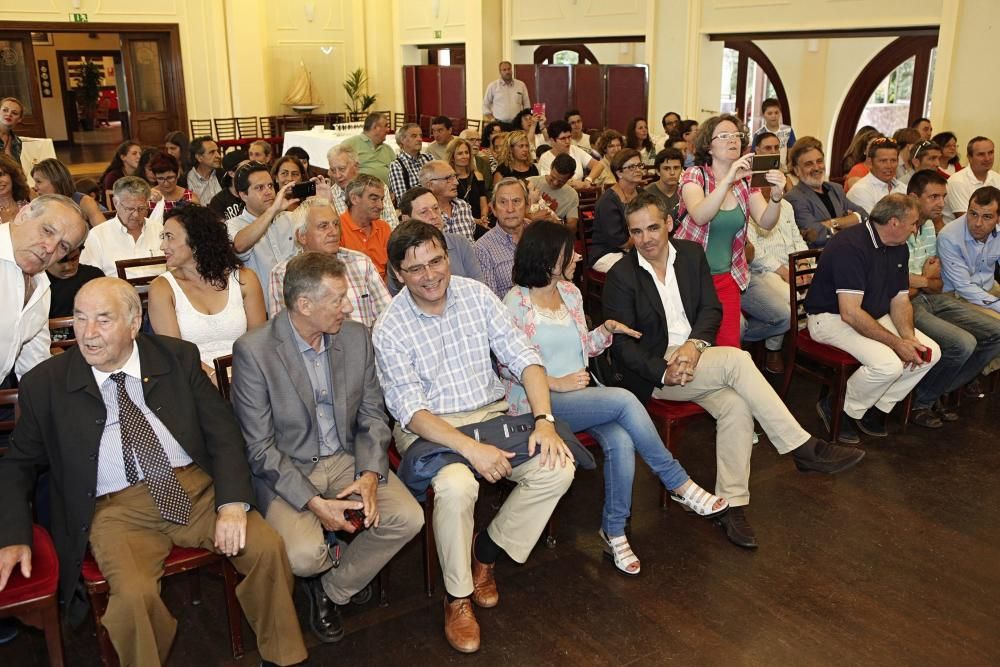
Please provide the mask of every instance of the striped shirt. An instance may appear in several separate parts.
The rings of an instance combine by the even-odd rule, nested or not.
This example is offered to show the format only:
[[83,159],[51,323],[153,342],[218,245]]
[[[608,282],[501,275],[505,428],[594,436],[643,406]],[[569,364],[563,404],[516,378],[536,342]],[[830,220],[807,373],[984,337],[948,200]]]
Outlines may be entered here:
[[809,250],[796,223],[792,206],[787,200],[782,200],[777,224],[770,230],[762,230],[755,222],[751,221],[747,229],[748,238],[755,248],[755,255],[750,269],[756,273],[765,273],[774,272],[783,266],[787,266],[789,253]]
[[[348,318],[362,323],[370,330],[379,316],[386,308],[391,300],[388,291],[371,259],[363,253],[341,247],[335,256],[344,263],[348,288],[347,297],[351,302],[353,309]],[[283,292],[283,285],[289,259],[275,266],[270,275],[268,294],[268,310],[272,318],[285,307]]]
[[372,337],[376,353],[377,375],[384,392],[387,409],[403,426],[408,425],[417,411],[426,410],[437,416],[476,409],[502,399],[505,394],[504,386],[492,367],[491,350],[512,375],[520,378],[529,365],[542,365],[542,361],[523,332],[515,326],[506,308],[486,286],[474,280],[452,275],[447,292],[445,311],[439,315],[426,314],[417,306],[407,288],[403,288],[377,322]]
[[475,250],[487,286],[496,294],[498,298],[503,299],[513,286],[512,273],[517,244],[512,235],[497,224],[475,242]]
[[451,201],[452,210],[451,215],[447,215],[442,209],[442,217],[444,221],[444,231],[463,236],[471,241],[475,241],[474,234],[477,225],[470,205],[464,199],[456,198]]
[[[192,460],[162,422],[148,407],[144,398],[138,346],[134,341],[132,355],[121,369],[106,373],[92,367],[92,371],[101,393],[106,410],[106,418],[99,448],[96,495],[100,496],[122,490],[130,486],[126,473],[124,463],[117,391],[117,386],[110,376],[119,371],[125,373],[125,386],[128,396],[146,418],[163,447],[171,466],[177,468],[191,464]],[[141,465],[133,453],[137,473],[140,480],[144,477]]]
[[924,265],[929,257],[937,257],[937,235],[933,221],[929,219],[920,227],[916,235],[912,235],[907,238],[907,244],[909,251],[909,264],[908,269],[910,274],[918,275],[922,274]]
[[407,190],[419,186],[419,173],[422,166],[433,160],[433,156],[425,153],[418,153],[416,157],[411,156],[405,152],[400,152],[389,166],[389,189],[396,202],[400,201],[401,197]]
[[[384,189],[383,208],[381,219],[387,222],[390,228],[393,229],[398,225],[399,220],[391,198],[390,190],[388,187]],[[346,200],[346,196],[344,190],[336,183],[331,182],[331,191],[334,208],[339,217],[349,210]]]

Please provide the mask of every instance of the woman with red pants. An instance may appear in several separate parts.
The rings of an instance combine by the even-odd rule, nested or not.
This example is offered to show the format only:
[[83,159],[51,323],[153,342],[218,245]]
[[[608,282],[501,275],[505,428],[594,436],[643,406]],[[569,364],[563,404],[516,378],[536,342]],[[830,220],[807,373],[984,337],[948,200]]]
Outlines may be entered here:
[[750,189],[752,154],[742,155],[748,144],[748,135],[738,118],[728,113],[709,119],[701,124],[694,141],[696,165],[686,170],[681,179],[681,198],[678,216],[680,223],[673,237],[699,242],[704,248],[718,297],[723,307],[723,318],[716,341],[717,345],[740,346],[741,319],[740,296],[749,283],[750,271],[745,252],[747,223],[751,216],[762,229],[771,229],[777,223],[786,179],[780,170],[767,171],[766,177],[771,186],[771,198],[765,199],[758,189]]

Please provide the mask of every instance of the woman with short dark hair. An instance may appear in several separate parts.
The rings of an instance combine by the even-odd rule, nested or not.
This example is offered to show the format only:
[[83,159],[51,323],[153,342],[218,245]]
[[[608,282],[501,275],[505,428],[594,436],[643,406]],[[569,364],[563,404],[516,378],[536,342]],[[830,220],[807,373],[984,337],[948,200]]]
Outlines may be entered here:
[[[627,575],[638,575],[641,566],[625,535],[625,522],[630,515],[636,451],[641,455],[677,502],[706,517],[718,516],[729,508],[727,501],[708,492],[695,483],[662,442],[646,410],[631,392],[617,387],[591,386],[587,359],[602,354],[610,345],[614,334],[639,338],[641,334],[614,320],[608,320],[592,331],[587,330],[580,291],[571,282],[579,257],[574,251],[574,233],[560,224],[538,220],[525,230],[516,250],[513,269],[514,288],[503,299],[516,325],[524,331],[542,358],[547,373],[553,414],[568,423],[574,432],[586,431],[598,441],[605,455],[605,499],[600,533],[607,554],[618,570]],[[508,374],[504,374],[511,415],[526,414],[530,409],[523,387]]]
[[165,215],[161,247],[168,271],[156,278],[150,285],[148,307],[150,323],[156,333],[186,340],[198,346],[203,368],[212,380],[216,383],[213,359],[232,353],[233,343],[246,331],[261,325],[267,320],[262,288],[254,272],[244,267],[234,252],[225,226],[217,214],[206,207],[194,203],[176,207]]
[[150,208],[153,208],[160,199],[164,200],[165,206],[164,211],[171,211],[180,201],[197,204],[201,202],[194,192],[179,185],[178,180],[181,174],[179,161],[171,155],[163,152],[157,152],[149,162],[149,167],[154,177],[156,185],[151,190]]

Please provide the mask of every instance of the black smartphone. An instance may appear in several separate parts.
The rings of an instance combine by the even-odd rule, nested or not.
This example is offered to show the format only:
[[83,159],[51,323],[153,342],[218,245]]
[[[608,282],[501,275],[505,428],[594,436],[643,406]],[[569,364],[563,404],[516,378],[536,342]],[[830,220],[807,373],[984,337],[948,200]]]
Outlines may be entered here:
[[298,183],[292,186],[290,190],[290,198],[302,200],[312,196],[316,195],[316,181],[308,181],[303,183]]
[[750,183],[751,187],[758,188],[768,187],[771,185],[766,179],[766,172],[770,170],[776,170],[780,168],[780,155],[763,155],[755,154],[752,160],[752,174]]

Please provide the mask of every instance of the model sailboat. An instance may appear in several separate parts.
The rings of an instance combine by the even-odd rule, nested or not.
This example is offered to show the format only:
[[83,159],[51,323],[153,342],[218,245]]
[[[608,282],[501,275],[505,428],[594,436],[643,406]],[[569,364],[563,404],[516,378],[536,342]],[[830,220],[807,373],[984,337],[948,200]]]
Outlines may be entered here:
[[289,106],[297,113],[307,113],[319,107],[322,103],[310,76],[310,74],[301,60],[298,71],[282,103]]

